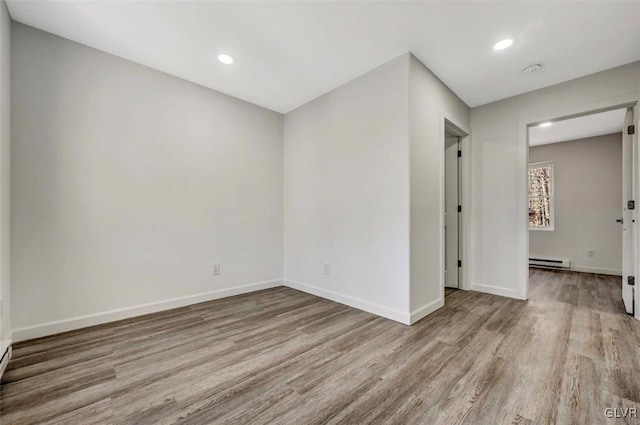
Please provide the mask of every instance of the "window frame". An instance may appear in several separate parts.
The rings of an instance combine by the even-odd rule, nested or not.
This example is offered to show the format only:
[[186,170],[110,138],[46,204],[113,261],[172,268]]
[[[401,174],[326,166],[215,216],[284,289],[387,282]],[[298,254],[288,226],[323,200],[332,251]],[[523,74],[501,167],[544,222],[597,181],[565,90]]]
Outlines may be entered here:
[[[549,188],[550,192],[548,197],[549,199],[549,205],[550,215],[549,226],[545,227],[540,227],[530,226],[528,220],[528,229],[535,231],[555,231],[555,177],[554,162],[550,161],[532,163],[528,164],[528,171],[533,168],[537,168],[550,167],[550,183]],[[533,198],[545,198],[545,196],[529,196],[529,190],[530,192],[528,177],[527,179],[527,196],[528,201]]]

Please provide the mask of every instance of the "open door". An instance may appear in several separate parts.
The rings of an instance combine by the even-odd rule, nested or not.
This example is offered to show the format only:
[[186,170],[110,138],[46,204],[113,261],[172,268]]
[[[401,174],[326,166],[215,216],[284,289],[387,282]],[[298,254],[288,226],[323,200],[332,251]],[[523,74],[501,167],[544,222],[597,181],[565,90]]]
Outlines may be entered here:
[[445,271],[444,273],[445,287],[452,288],[459,288],[459,244],[459,212],[458,208],[459,202],[459,159],[458,155],[459,147],[459,138],[455,136],[451,136],[447,135],[445,139]]
[[623,203],[622,228],[623,251],[622,272],[622,296],[624,305],[626,312],[632,315],[635,313],[635,278],[634,274],[636,253],[635,241],[636,223],[636,214],[634,194],[636,193],[636,184],[634,168],[635,162],[635,156],[637,147],[634,140],[635,134],[633,108],[628,108],[626,114],[622,135],[622,156],[623,164],[622,168],[623,178],[623,194],[622,199]]

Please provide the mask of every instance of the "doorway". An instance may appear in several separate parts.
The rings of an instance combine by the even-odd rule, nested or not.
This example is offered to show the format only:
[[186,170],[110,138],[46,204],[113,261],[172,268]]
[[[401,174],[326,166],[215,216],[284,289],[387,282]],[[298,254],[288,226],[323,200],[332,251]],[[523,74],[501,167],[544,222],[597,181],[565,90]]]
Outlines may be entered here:
[[[634,126],[634,104],[629,104],[528,124],[528,216],[529,266],[534,274],[549,276],[549,272],[534,272],[540,268],[573,272],[572,276],[608,282],[617,287],[619,308],[623,307],[627,313],[634,315],[634,286],[637,248],[635,242],[637,238],[635,199],[637,195],[637,168],[638,164],[637,137]],[[529,290],[535,292],[537,288],[532,286]]]
[[460,289],[461,261],[461,224],[462,226],[461,215],[462,210],[460,201],[461,193],[461,182],[462,184],[460,161],[461,157],[460,142],[462,138],[449,128],[445,128],[445,162],[444,237],[445,244],[444,251],[444,284],[445,288]]

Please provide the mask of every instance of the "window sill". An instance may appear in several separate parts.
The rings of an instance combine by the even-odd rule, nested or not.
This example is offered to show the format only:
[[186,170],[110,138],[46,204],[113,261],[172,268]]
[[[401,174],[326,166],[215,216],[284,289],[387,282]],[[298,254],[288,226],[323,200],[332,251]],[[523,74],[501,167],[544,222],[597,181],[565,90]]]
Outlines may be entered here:
[[547,232],[554,231],[554,228],[552,227],[545,228],[539,227],[529,227],[529,230],[532,231],[540,231]]

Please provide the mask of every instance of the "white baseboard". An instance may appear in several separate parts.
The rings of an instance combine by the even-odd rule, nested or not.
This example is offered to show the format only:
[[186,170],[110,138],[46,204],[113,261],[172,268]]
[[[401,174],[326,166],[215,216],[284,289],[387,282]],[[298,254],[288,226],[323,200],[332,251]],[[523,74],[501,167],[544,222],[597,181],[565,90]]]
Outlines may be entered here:
[[413,324],[417,322],[428,315],[437,310],[445,305],[443,297],[438,299],[419,308],[411,312],[410,319],[410,324]]
[[596,267],[576,266],[571,265],[571,271],[588,273],[601,274],[607,275],[622,276],[622,271],[618,269],[600,268]]
[[282,286],[282,280],[272,280],[249,284],[182,297],[98,313],[34,325],[13,330],[13,340],[17,342],[78,329],[90,326],[102,324],[143,315],[218,299],[275,287]]
[[469,289],[472,290],[485,293],[506,297],[518,299],[526,299],[521,296],[518,293],[515,289],[494,286],[474,283]]
[[291,280],[284,279],[283,284],[288,287],[339,303],[399,322],[408,325],[410,324],[410,314],[363,300],[347,295],[338,293],[311,285]]

